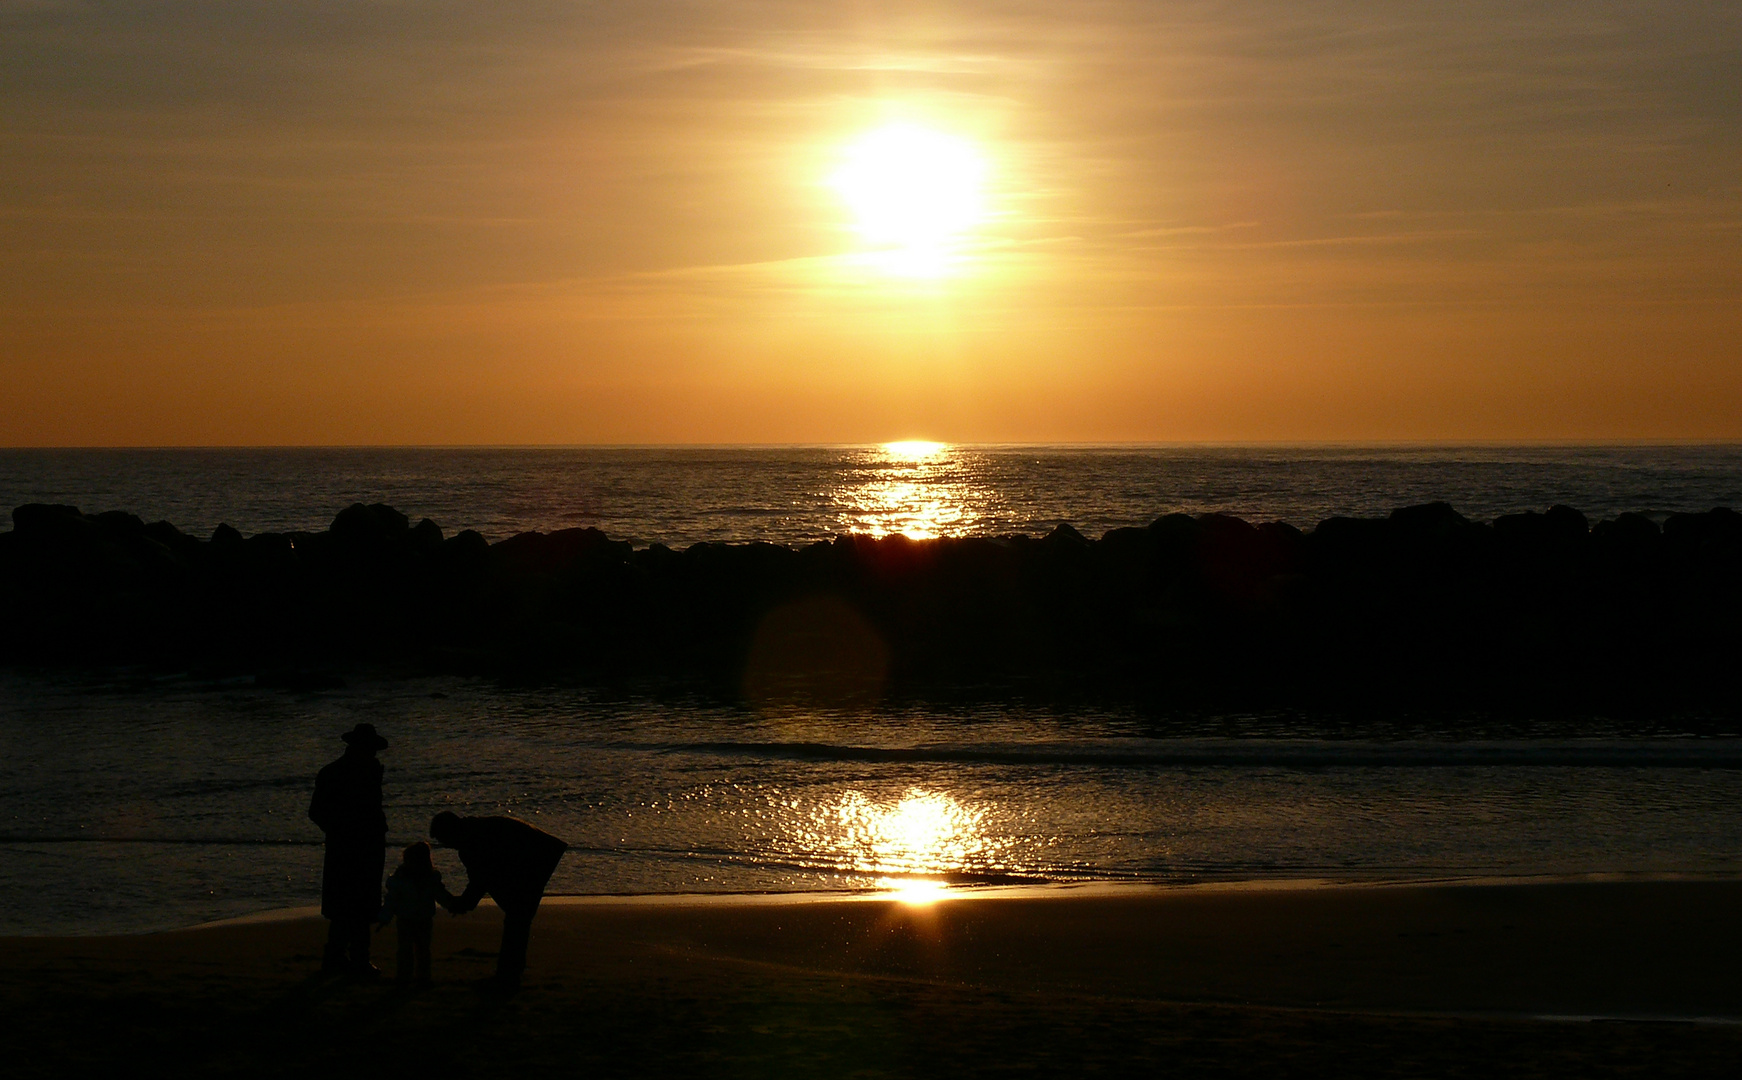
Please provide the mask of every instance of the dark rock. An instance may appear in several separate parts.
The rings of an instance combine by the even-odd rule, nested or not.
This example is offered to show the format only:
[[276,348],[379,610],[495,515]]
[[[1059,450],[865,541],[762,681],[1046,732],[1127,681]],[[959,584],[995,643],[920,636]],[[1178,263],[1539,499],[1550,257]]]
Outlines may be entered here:
[[1148,529],[1125,527],[1110,530],[1103,535],[1097,546],[1102,553],[1107,555],[1138,554],[1146,555],[1153,551],[1154,537]]
[[168,551],[182,564],[189,565],[198,557],[200,546],[199,540],[182,532],[168,521],[158,521],[144,527],[143,536],[163,546]]
[[424,552],[432,551],[439,547],[444,541],[443,531],[439,525],[429,518],[423,518],[411,531],[410,541],[413,547]]
[[15,530],[21,538],[57,541],[75,541],[88,536],[94,531],[94,522],[82,515],[76,507],[57,504],[27,504],[14,508],[12,515]]
[[289,535],[275,533],[260,533],[243,541],[246,561],[251,569],[261,573],[278,574],[290,574],[297,568],[297,558],[294,543]]
[[1387,519],[1361,519],[1346,517],[1334,517],[1319,523],[1308,535],[1308,549],[1312,557],[1326,567],[1341,570],[1359,569],[1376,570],[1390,560],[1392,535],[1392,524]]
[[1568,541],[1583,541],[1589,534],[1589,524],[1585,515],[1579,511],[1564,505],[1556,504],[1547,511],[1545,517],[1556,535]]
[[145,531],[145,524],[138,516],[122,511],[107,511],[91,516],[93,520],[114,535],[131,539],[143,536]]
[[[934,540],[917,540],[900,533],[893,533],[879,538],[859,537],[839,538],[835,545],[848,560],[846,564],[858,573],[882,582],[906,581],[927,572],[935,565],[940,549],[939,542]],[[784,560],[780,555],[767,549],[775,545],[763,545],[760,555],[764,573],[778,573]]]
[[1402,535],[1421,537],[1445,537],[1458,535],[1468,530],[1472,523],[1457,512],[1447,502],[1433,503],[1402,508],[1392,512],[1388,519]]
[[1165,515],[1144,529],[1114,529],[1092,542],[1067,525],[1040,537],[841,537],[797,550],[764,543],[635,548],[591,528],[522,534],[492,546],[470,529],[451,538],[382,504],[347,506],[327,532],[243,536],[226,524],[206,544],[163,522],[39,503],[14,510],[14,531],[0,534],[0,659],[52,658],[261,672],[262,684],[319,689],[319,673],[371,659],[517,678],[572,671],[597,679],[698,680],[769,703],[802,693],[815,703],[849,703],[930,686],[1039,686],[1060,694],[1125,695],[1159,708],[1429,700],[1523,709],[1587,700],[1618,708],[1633,700],[1735,707],[1725,674],[1742,645],[1742,517],[1727,510],[1673,516],[1662,526],[1633,513],[1594,526],[1569,507],[1473,523],[1444,503],[1405,508],[1381,519],[1330,518],[1307,533],[1278,522],[1255,525],[1226,514]]
[[1727,508],[1719,508],[1700,514],[1673,514],[1664,522],[1662,533],[1665,543],[1679,553],[1693,559],[1733,559],[1742,554],[1742,515]]
[[1040,541],[1049,547],[1082,551],[1089,547],[1090,543],[1079,531],[1067,523],[1060,523]]
[[1613,564],[1636,570],[1645,569],[1660,556],[1663,544],[1662,534],[1656,522],[1641,513],[1624,513],[1612,520],[1599,522],[1591,531],[1592,547]]
[[358,502],[346,508],[335,517],[329,531],[339,548],[354,557],[379,556],[405,544],[408,539],[410,525],[407,516],[384,504],[365,505]]
[[474,530],[467,529],[442,542],[440,554],[444,562],[453,569],[481,569],[488,559],[490,546],[483,536]]
[[632,544],[612,541],[600,530],[589,527],[559,530],[548,534],[533,532],[522,533],[489,547],[491,562],[498,572],[518,576],[556,576],[582,568],[585,564],[622,563],[633,553]]

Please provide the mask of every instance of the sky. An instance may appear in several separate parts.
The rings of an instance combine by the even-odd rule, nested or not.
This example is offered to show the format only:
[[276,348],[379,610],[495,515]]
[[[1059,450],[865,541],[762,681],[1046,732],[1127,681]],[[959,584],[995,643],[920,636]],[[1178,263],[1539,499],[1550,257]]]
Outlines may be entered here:
[[[0,445],[261,445],[951,442],[1283,442],[1728,440],[1742,438],[1742,5],[1702,2],[1136,2],[421,2],[414,0],[135,2],[0,1]],[[843,191],[842,171],[887,131],[917,131],[974,159],[975,212],[961,216],[923,269],[904,268]],[[926,156],[884,164],[917,173],[916,200],[949,181]]]

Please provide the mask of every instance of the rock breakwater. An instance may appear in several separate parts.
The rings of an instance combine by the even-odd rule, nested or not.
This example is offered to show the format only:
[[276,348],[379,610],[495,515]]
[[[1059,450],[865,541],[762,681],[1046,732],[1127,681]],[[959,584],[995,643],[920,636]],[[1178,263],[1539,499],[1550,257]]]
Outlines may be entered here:
[[1371,519],[1331,518],[1309,531],[1220,515],[1173,515],[1091,539],[1062,524],[1045,536],[939,538],[845,536],[797,549],[764,543],[634,547],[590,528],[523,534],[491,544],[476,532],[446,533],[383,504],[348,506],[325,532],[244,535],[225,525],[204,539],[128,514],[34,503],[13,510],[14,530],[0,534],[0,662],[145,665],[249,673],[290,686],[318,686],[322,673],[370,663],[498,675],[697,683],[760,700],[812,700],[832,704],[941,688],[970,693],[1007,688],[1231,707],[1377,702],[1505,709],[1689,707],[1735,713],[1734,673],[1742,641],[1742,516],[1724,508],[1657,521],[1634,513],[1592,524],[1567,506],[1476,523],[1438,502]]

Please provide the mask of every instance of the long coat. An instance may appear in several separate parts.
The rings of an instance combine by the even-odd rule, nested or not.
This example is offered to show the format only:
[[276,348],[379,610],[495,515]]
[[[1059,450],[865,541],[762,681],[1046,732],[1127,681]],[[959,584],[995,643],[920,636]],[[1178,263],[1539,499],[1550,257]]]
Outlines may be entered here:
[[349,753],[320,770],[308,815],[326,834],[322,892],[322,915],[330,919],[370,920],[379,912],[385,859],[386,821],[382,803],[383,765],[371,756]]

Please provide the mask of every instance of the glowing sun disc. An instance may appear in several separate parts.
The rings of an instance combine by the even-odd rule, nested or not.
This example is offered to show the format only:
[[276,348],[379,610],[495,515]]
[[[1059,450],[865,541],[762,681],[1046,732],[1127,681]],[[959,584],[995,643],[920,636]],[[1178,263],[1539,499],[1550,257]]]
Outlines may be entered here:
[[855,216],[860,235],[869,243],[923,251],[936,251],[980,223],[985,217],[983,190],[986,165],[972,144],[962,138],[913,124],[895,123],[865,133],[848,147],[844,164],[831,176],[831,183]]
[[946,446],[942,443],[920,440],[905,440],[883,444],[883,450],[891,457],[912,461],[917,461],[932,457],[941,452]]

